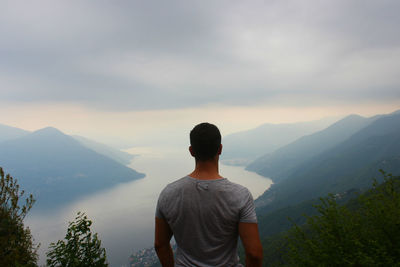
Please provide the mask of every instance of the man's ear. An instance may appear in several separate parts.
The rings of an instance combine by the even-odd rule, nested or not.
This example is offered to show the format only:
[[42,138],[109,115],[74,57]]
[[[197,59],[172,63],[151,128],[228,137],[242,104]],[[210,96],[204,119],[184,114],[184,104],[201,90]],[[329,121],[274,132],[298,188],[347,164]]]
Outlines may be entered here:
[[189,146],[189,148],[190,154],[194,157],[193,149],[192,146]]
[[223,146],[221,143],[220,146],[218,150],[218,155],[221,155]]

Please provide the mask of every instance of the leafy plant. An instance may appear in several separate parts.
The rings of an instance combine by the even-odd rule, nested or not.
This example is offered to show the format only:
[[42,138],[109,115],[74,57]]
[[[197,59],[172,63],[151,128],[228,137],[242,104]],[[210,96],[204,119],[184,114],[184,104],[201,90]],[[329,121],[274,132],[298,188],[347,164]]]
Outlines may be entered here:
[[9,175],[10,174],[5,175],[3,170],[0,166],[0,249],[0,266],[36,266],[37,260],[37,250],[40,245],[34,246],[33,243],[33,239],[29,228],[25,228],[23,222],[24,218],[32,207],[35,201],[32,195],[25,199],[25,203],[21,206],[20,201],[24,194],[23,190],[21,191],[16,179]]
[[354,201],[345,205],[339,205],[335,199],[341,196],[331,195],[326,198],[321,198],[321,204],[317,205],[319,215],[308,217],[306,225],[300,227],[295,224],[288,237],[289,251],[287,260],[290,266],[400,266],[400,177],[395,177],[382,171],[384,182],[380,185],[375,181],[372,189],[361,195]]
[[60,240],[56,243],[50,243],[50,252],[47,252],[47,262],[48,266],[53,267],[53,266],[78,267],[90,266],[97,267],[108,266],[106,259],[106,253],[105,249],[101,247],[101,242],[98,238],[97,233],[93,234],[90,229],[92,223],[84,213],[78,212],[74,222],[69,222],[69,226],[64,240]]

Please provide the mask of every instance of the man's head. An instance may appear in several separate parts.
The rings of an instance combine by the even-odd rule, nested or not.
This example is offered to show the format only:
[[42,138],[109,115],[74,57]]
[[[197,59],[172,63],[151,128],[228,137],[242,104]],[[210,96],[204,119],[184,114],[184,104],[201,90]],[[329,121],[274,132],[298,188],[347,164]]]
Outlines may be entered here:
[[221,135],[219,129],[215,125],[208,123],[202,123],[195,126],[190,133],[190,142],[191,146],[190,150],[192,155],[194,156],[197,161],[203,161],[214,160],[215,156],[220,154],[222,146],[221,145]]

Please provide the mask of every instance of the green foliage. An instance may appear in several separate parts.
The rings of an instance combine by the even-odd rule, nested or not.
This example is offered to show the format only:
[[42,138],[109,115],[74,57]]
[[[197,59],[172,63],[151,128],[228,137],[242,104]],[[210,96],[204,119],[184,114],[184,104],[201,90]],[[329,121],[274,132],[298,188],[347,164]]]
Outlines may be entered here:
[[273,236],[266,238],[262,240],[263,252],[263,266],[273,267],[274,266],[282,266],[285,261],[285,256],[287,253],[288,248],[287,247],[287,241],[285,237],[285,233],[280,233]]
[[349,205],[339,205],[336,200],[337,196],[331,195],[326,198],[321,198],[321,204],[316,206],[319,216],[308,217],[306,225],[301,227],[295,225],[288,236],[289,250],[287,261],[289,266],[400,266],[400,177],[395,177],[382,171],[384,182],[380,185],[375,181],[372,189],[361,195]]
[[84,213],[78,213],[74,221],[69,223],[65,240],[60,240],[56,243],[50,243],[50,250],[47,254],[47,264],[51,267],[56,266],[77,267],[94,266],[92,267],[108,266],[106,259],[106,253],[105,249],[101,247],[101,242],[98,238],[97,233],[93,234],[90,229],[92,223]]
[[21,206],[20,201],[24,194],[23,189],[21,192],[17,181],[10,174],[5,175],[3,170],[0,166],[0,249],[0,266],[36,266],[37,258],[37,252],[38,246],[33,246],[33,239],[29,228],[24,227],[23,221],[26,215],[31,208],[35,201],[32,195],[25,199],[25,203]]

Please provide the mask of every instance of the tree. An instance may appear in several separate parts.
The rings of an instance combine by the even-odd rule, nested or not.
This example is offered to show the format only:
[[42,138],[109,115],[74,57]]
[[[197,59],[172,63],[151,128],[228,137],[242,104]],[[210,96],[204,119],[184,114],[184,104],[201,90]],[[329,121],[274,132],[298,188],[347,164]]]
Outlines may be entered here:
[[5,175],[3,170],[0,166],[0,249],[0,266],[36,266],[38,256],[37,255],[37,250],[40,245],[34,246],[33,243],[33,239],[29,228],[24,227],[23,221],[28,212],[32,207],[35,201],[32,195],[25,199],[25,203],[20,207],[20,199],[22,199],[24,194],[23,190],[21,191],[16,179],[9,175],[10,174]]
[[292,266],[400,266],[400,177],[395,177],[382,171],[384,182],[380,185],[375,181],[372,188],[346,205],[339,205],[336,201],[337,196],[331,195],[327,198],[321,198],[321,204],[316,206],[321,215],[308,217],[306,225],[300,227],[295,225],[288,237],[289,246],[288,263]]
[[60,240],[56,243],[50,243],[50,252],[47,252],[47,264],[51,267],[61,266],[70,267],[75,267],[94,266],[92,267],[108,266],[106,259],[106,252],[104,248],[101,248],[101,242],[98,238],[97,233],[93,234],[90,229],[92,223],[84,213],[78,212],[74,221],[69,223],[65,240]]

